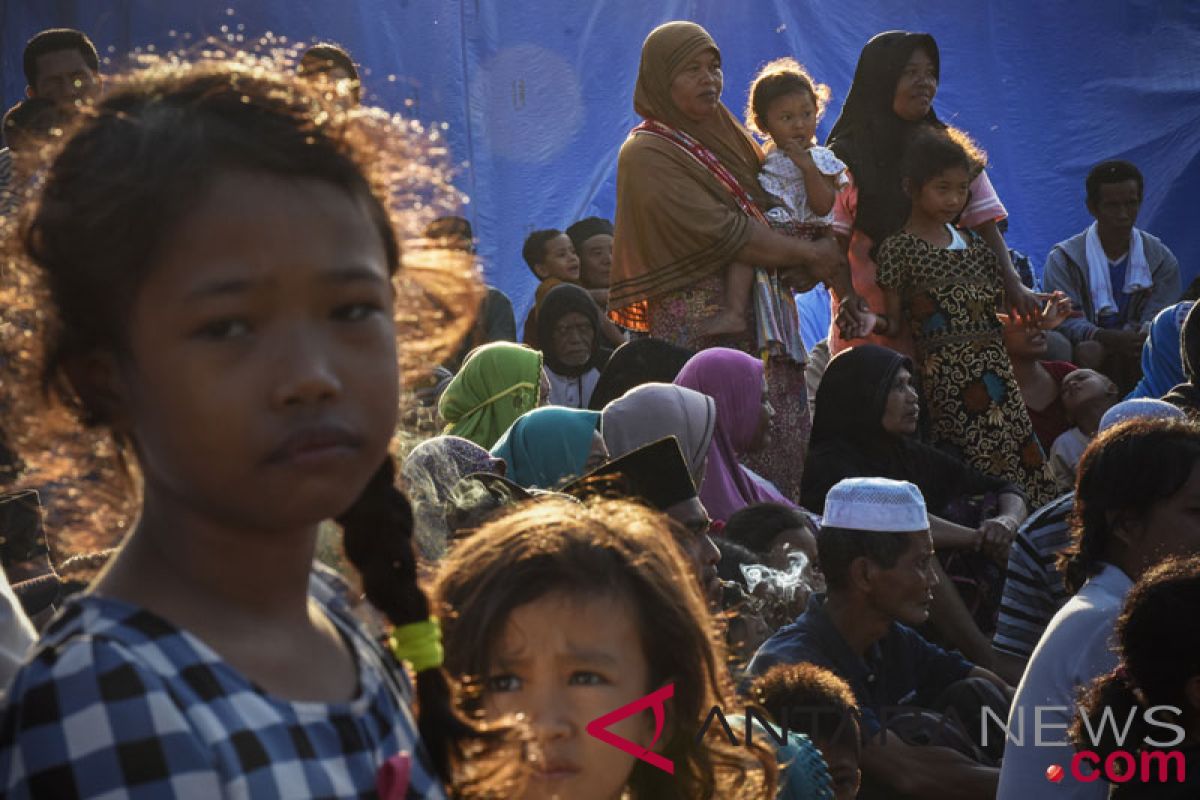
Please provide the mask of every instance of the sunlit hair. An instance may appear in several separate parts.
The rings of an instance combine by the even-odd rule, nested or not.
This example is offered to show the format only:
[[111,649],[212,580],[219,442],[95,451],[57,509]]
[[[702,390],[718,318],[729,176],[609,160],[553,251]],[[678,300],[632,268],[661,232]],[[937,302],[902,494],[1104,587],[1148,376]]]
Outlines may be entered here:
[[769,136],[766,127],[767,114],[772,103],[779,98],[794,93],[809,94],[815,107],[817,121],[821,118],[831,95],[829,86],[816,82],[802,65],[793,58],[783,57],[770,62],[761,68],[751,83],[745,117],[747,129],[765,138]]
[[[329,88],[304,82],[285,59],[213,49],[194,61],[172,56],[142,60],[141,66],[110,81],[103,100],[82,110],[70,126],[41,149],[41,176],[26,198],[17,222],[5,225],[0,249],[0,355],[5,363],[2,424],[29,469],[22,482],[50,489],[51,506],[64,527],[90,528],[92,536],[118,538],[139,505],[138,481],[124,468],[132,443],[114,431],[110,405],[86,375],[91,358],[123,356],[128,351],[129,323],[140,289],[177,228],[223,172],[234,171],[325,181],[362,202],[380,235],[396,294],[395,314],[402,371],[411,376],[446,357],[467,332],[482,293],[468,257],[444,252],[405,253],[402,266],[401,241],[418,236],[432,217],[452,211],[457,201],[442,165],[445,156],[419,126],[373,108],[343,108]],[[411,508],[394,486],[394,466],[389,457],[341,518],[348,557],[360,572],[367,597],[396,625],[427,619],[430,608],[416,581]],[[421,731],[440,774],[447,775],[454,744],[467,728],[451,713],[444,677],[436,668],[417,675]]]
[[925,184],[948,169],[962,167],[973,180],[987,165],[987,155],[964,131],[950,126],[943,128],[924,126],[912,134],[905,150],[901,164],[901,174],[908,182],[908,193],[915,196]]
[[549,595],[625,599],[634,610],[649,674],[647,692],[673,682],[675,695],[667,704],[668,720],[660,753],[676,765],[673,777],[638,760],[627,784],[633,799],[772,797],[776,780],[775,756],[759,741],[752,748],[732,747],[718,734],[693,741],[707,713],[715,703],[729,709],[732,692],[719,635],[708,614],[698,586],[662,515],[626,501],[599,500],[584,504],[548,500],[530,503],[486,524],[455,547],[441,564],[434,592],[434,605],[444,630],[447,669],[462,682],[462,706],[468,713],[481,714],[483,685],[507,620],[515,610]]
[[61,481],[79,464],[86,475],[113,466],[112,456],[127,443],[114,441],[100,404],[82,395],[65,367],[100,352],[122,352],[131,307],[160,247],[223,169],[326,180],[365,200],[381,236],[395,285],[397,329],[404,375],[411,379],[450,353],[469,328],[482,291],[468,259],[442,251],[405,252],[401,271],[401,240],[419,238],[427,222],[454,209],[458,200],[443,166],[445,154],[419,126],[374,108],[341,109],[329,90],[299,79],[284,59],[211,51],[208,59],[157,58],[109,80],[104,101],[81,110],[80,116],[41,147],[41,175],[23,200],[22,212],[4,226],[0,252],[0,343],[5,361],[3,427],[35,475]]

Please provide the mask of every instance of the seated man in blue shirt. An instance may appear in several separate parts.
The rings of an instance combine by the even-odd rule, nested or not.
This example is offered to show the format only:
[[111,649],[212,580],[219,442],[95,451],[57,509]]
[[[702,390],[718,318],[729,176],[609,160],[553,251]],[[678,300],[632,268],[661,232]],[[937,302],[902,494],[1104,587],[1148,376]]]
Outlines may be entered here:
[[[969,798],[994,796],[999,772],[969,739],[981,738],[981,702],[991,701],[997,719],[1003,719],[1012,690],[998,676],[926,641],[912,628],[927,619],[936,577],[932,565],[934,555],[925,505],[919,489],[910,483],[876,478],[853,478],[841,481],[829,491],[817,549],[829,592],[810,599],[802,616],[776,633],[758,650],[748,670],[758,676],[775,664],[809,662],[831,670],[850,685],[860,708],[864,743],[861,762],[865,785],[874,785],[882,796]],[[990,751],[1002,747],[1002,733],[996,725],[989,727]],[[900,707],[947,712],[946,716],[903,714]],[[925,721],[923,732],[908,724],[912,718]]]

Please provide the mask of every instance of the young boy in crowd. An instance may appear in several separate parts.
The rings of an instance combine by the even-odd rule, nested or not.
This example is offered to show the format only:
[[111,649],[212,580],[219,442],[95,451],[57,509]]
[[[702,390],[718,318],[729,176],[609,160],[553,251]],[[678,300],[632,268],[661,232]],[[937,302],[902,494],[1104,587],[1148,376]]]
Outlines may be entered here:
[[539,347],[536,329],[537,312],[550,290],[563,283],[579,284],[581,272],[580,260],[569,236],[562,231],[555,229],[544,229],[532,232],[525,241],[522,251],[523,258],[531,271],[539,281],[535,294],[535,304],[526,319],[523,334],[523,342],[534,348]]
[[[777,664],[813,663],[831,670],[850,685],[862,714],[862,768],[873,795],[911,794],[920,797],[983,797],[994,793],[998,779],[994,753],[983,754],[975,747],[983,705],[991,706],[1000,718],[1013,690],[996,675],[926,641],[913,628],[927,620],[937,578],[932,566],[934,557],[926,507],[920,491],[912,483],[876,478],[853,478],[841,481],[829,491],[817,547],[829,592],[811,598],[803,614],[770,638],[753,658],[748,671],[759,676]],[[920,710],[918,715],[897,714],[899,705]]]
[[1049,459],[1050,469],[1063,491],[1070,491],[1074,486],[1077,466],[1084,451],[1098,431],[1101,419],[1107,411],[1120,401],[1119,391],[1115,382],[1092,369],[1077,369],[1063,378],[1060,389],[1062,401],[1068,418],[1075,425],[1056,438],[1050,452]]
[[830,671],[809,662],[791,665],[777,665],[752,683],[748,693],[748,699],[765,709],[779,726],[786,727],[788,731],[807,735],[820,751],[828,767],[836,800],[856,800],[861,782],[860,760],[862,752],[859,721],[860,713],[853,692],[847,683]]
[[762,564],[778,570],[788,570],[797,554],[803,554],[805,561],[815,569],[817,560],[817,547],[814,524],[804,510],[775,503],[758,503],[746,507],[734,513],[727,522],[722,532],[723,536],[745,547],[758,556]]

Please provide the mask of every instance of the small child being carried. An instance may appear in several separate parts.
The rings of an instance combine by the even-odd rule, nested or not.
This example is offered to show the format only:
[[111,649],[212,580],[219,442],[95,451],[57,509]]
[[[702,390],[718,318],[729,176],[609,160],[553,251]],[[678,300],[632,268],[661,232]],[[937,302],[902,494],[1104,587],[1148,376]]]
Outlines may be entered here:
[[[751,131],[768,138],[767,155],[758,179],[762,188],[782,203],[765,214],[773,227],[789,235],[815,240],[830,233],[835,194],[849,183],[845,165],[830,150],[815,143],[815,130],[830,94],[828,86],[815,83],[805,69],[793,58],[781,58],[764,65],[751,84],[745,122]],[[735,334],[745,331],[748,307],[754,280],[754,266],[734,262],[727,268],[724,301],[721,311],[702,326],[704,335]]]

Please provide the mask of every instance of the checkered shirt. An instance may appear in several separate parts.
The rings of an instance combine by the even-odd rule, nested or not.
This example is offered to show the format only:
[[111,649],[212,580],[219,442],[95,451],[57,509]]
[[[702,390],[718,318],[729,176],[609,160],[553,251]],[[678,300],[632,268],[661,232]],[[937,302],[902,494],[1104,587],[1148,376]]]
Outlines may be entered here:
[[412,690],[405,675],[359,626],[334,588],[315,574],[309,591],[355,650],[359,695],[349,703],[290,702],[270,696],[233,669],[199,639],[146,610],[115,600],[87,594],[72,601],[47,631],[13,681],[0,709],[0,796],[11,798],[231,798],[374,798],[376,775],[384,761],[403,750],[413,754],[408,798],[444,798],[408,710]]

